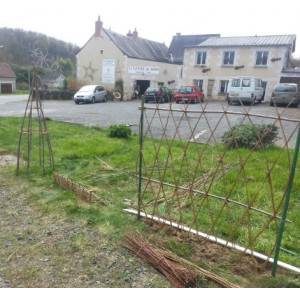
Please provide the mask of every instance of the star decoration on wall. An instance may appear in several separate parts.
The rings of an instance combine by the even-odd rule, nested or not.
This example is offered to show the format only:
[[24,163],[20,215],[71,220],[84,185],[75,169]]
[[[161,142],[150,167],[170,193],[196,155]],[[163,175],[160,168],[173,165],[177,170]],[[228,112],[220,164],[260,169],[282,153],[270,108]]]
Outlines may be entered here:
[[93,68],[92,67],[91,62],[90,60],[89,66],[83,66],[85,73],[84,78],[90,78],[93,82],[94,76],[93,78],[94,73],[98,70]]

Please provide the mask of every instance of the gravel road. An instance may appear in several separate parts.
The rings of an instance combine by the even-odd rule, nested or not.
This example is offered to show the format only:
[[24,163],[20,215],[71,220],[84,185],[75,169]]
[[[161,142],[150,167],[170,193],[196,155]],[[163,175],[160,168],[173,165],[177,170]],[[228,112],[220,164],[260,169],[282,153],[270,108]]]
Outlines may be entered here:
[[[268,102],[244,107],[237,105],[229,106],[223,102],[212,101],[202,104],[188,105],[172,103],[172,108],[176,111],[171,114],[168,112],[169,104],[159,104],[159,107],[165,109],[165,111],[156,112],[153,110],[147,110],[145,124],[145,134],[160,138],[163,133],[169,138],[183,139],[188,140],[196,136],[198,142],[205,143],[212,143],[220,140],[224,132],[229,128],[228,122],[230,122],[231,126],[242,121],[258,123],[275,123],[279,130],[279,139],[276,144],[283,147],[285,139],[282,136],[286,136],[289,141],[289,147],[295,147],[296,133],[296,129],[300,121],[300,108],[270,107]],[[87,126],[95,126],[103,128],[107,128],[111,125],[118,124],[130,124],[133,133],[138,133],[138,126],[140,118],[140,111],[141,101],[137,100],[122,102],[115,102],[109,101],[105,103],[87,104],[75,105],[73,100],[62,101],[55,100],[43,101],[44,116],[54,120],[81,124]],[[28,95],[19,95],[17,96],[0,96],[0,116],[13,116],[22,117],[24,114]],[[156,108],[156,103],[145,104],[147,108]],[[183,110],[194,111],[194,113],[189,113],[183,116]],[[147,126],[151,121],[151,132],[147,130]],[[248,115],[257,115],[249,121]],[[284,119],[281,121],[272,119],[272,117]],[[242,115],[235,114],[239,112],[244,114]],[[201,111],[207,112],[203,115]],[[226,115],[222,112],[227,111]],[[164,126],[166,129],[164,133]]]

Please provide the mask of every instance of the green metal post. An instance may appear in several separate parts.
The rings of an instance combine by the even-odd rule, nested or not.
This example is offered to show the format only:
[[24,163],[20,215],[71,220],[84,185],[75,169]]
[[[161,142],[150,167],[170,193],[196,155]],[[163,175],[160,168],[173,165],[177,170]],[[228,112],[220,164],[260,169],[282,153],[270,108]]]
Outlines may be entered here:
[[144,117],[144,98],[142,95],[141,117],[140,118],[140,133],[139,140],[140,144],[139,155],[139,169],[138,188],[138,220],[140,220],[141,203],[142,185],[142,172],[143,154],[143,135]]
[[276,274],[278,260],[281,243],[284,230],[285,222],[288,210],[290,196],[292,189],[293,181],[299,152],[300,138],[300,125],[298,128],[298,132],[294,154],[291,171],[288,186],[287,192],[284,205],[281,221],[278,236],[275,252],[273,265],[272,266],[272,276],[275,276]]

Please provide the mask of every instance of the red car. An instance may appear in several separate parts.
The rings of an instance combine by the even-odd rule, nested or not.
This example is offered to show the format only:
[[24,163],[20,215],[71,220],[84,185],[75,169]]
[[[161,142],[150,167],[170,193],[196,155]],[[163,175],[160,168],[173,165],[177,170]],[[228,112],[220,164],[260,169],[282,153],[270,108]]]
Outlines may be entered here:
[[202,90],[197,86],[193,85],[189,85],[191,86],[183,86],[180,88],[175,96],[175,99],[176,103],[184,102],[185,103],[189,103],[204,102],[204,94]]

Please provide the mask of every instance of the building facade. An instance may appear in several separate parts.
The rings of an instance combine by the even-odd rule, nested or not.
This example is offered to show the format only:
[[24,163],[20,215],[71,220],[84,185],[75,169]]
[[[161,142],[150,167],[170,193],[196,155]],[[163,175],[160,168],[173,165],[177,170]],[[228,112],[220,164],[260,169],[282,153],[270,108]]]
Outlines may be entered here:
[[99,17],[95,24],[95,33],[76,55],[77,61],[77,80],[81,81],[85,84],[101,84],[107,89],[113,92],[117,81],[122,81],[124,93],[124,100],[136,97],[136,93],[142,95],[149,86],[156,86],[161,85],[173,89],[177,89],[181,65],[172,63],[168,55],[168,49],[164,44],[140,38],[137,31],[130,32],[125,36],[119,34],[104,28],[103,27]]
[[178,33],[173,38],[169,48],[164,44],[140,38],[137,31],[130,32],[125,36],[104,28],[99,17],[95,24],[95,32],[89,40],[76,55],[77,61],[77,80],[83,84],[100,84],[110,91],[115,91],[117,81],[122,82],[125,100],[135,98],[137,94],[142,95],[149,86],[166,86],[175,92],[180,86],[194,84],[202,88],[206,99],[225,100],[229,77],[238,76],[252,76],[262,78],[265,90],[265,100],[269,100],[273,89],[278,82],[300,82],[300,73],[291,70],[290,58],[295,49],[296,35],[261,36],[239,37],[222,37],[218,34],[192,35],[185,36]]
[[295,50],[296,35],[281,35],[279,36],[261,36],[239,37],[216,37],[210,38],[197,46],[189,46],[185,48],[183,72],[183,84],[195,84],[201,87],[208,99],[221,100],[225,100],[228,81],[230,77],[237,76],[253,76],[262,78],[265,89],[265,100],[269,101],[273,89],[277,83],[281,82],[286,73],[283,72],[288,68],[291,55]]

